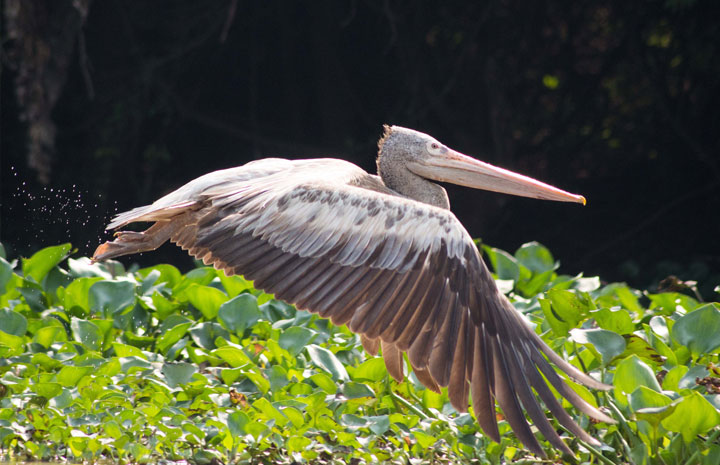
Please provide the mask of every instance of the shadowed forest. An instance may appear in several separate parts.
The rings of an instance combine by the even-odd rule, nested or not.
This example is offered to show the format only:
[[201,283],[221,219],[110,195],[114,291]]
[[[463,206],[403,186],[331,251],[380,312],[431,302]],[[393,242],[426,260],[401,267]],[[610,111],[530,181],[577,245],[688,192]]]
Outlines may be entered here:
[[[599,274],[608,281],[623,280],[639,287],[654,286],[669,274],[699,281],[704,293],[720,281],[720,248],[717,244],[720,206],[720,80],[720,27],[717,2],[696,0],[567,2],[550,1],[426,2],[357,1],[339,2],[156,1],[88,0],[73,1],[7,0],[2,1],[2,193],[0,239],[12,256],[28,255],[41,247],[69,241],[85,256],[109,236],[102,231],[112,214],[148,203],[200,174],[270,156],[297,158],[330,156],[347,159],[372,172],[383,122],[415,128],[464,153],[588,197],[587,207],[517,198],[448,186],[453,210],[475,238],[510,251],[533,239],[551,247],[566,273]],[[137,258],[146,264],[168,261],[189,269],[190,259],[170,245],[156,254]]]

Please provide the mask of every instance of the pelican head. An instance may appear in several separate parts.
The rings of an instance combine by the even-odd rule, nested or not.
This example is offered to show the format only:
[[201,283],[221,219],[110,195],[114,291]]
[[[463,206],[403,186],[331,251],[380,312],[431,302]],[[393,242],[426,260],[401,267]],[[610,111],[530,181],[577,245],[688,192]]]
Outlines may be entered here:
[[480,161],[449,148],[432,137],[421,132],[397,126],[386,126],[384,135],[379,142],[378,171],[385,181],[387,172],[392,179],[393,170],[388,168],[392,165],[402,164],[408,171],[424,179],[455,184],[473,188],[539,199],[580,203],[584,205],[586,201],[583,196],[570,193],[523,175]]

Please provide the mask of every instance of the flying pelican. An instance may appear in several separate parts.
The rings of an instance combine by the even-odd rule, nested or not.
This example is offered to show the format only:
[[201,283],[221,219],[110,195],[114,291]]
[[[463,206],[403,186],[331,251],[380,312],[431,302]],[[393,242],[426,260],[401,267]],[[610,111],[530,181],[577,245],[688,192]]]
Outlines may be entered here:
[[589,444],[600,444],[575,423],[550,390],[548,383],[577,409],[595,419],[614,424],[613,419],[585,401],[562,380],[549,361],[577,382],[602,391],[611,388],[571,366],[540,339],[497,287],[472,238],[451,211],[447,193],[436,181],[539,199],[585,203],[584,198],[456,152],[426,134],[397,126],[385,126],[377,158],[378,177],[367,173],[352,163],[336,159],[291,160],[271,158],[201,176],[153,203],[117,215],[106,229],[116,229],[134,222],[155,222],[144,232],[118,231],[115,240],[98,246],[92,260],[103,260],[123,255],[153,250],[169,239],[206,264],[253,280],[256,287],[359,333],[364,347],[375,356],[380,348],[390,376],[399,381],[404,379],[403,351],[419,381],[434,392],[445,386],[454,409],[466,413],[470,395],[474,412],[483,431],[496,442],[500,441],[495,409],[495,400],[519,439],[537,456],[545,456],[525,417],[523,408],[541,434],[556,448],[569,455],[573,455],[544,414],[537,397],[566,429]]

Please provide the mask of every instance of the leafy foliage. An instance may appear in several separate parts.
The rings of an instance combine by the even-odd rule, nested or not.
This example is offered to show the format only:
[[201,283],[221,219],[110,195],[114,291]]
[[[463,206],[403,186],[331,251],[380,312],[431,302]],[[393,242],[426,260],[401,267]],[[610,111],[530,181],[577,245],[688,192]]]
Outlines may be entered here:
[[[123,462],[175,461],[252,463],[355,463],[428,461],[438,463],[498,463],[531,457],[515,439],[505,421],[500,421],[502,444],[494,443],[483,436],[471,414],[456,414],[445,396],[424,389],[412,375],[399,385],[389,377],[381,357],[368,357],[355,334],[254,289],[249,281],[202,266],[184,274],[169,264],[127,271],[119,263],[93,264],[86,258],[68,258],[69,243],[44,249],[21,261],[0,261],[0,459],[43,459],[96,460],[104,457]],[[715,463],[720,453],[720,367],[720,304],[704,304],[684,294],[644,294],[617,283],[602,286],[598,278],[557,275],[557,263],[546,247],[531,242],[513,254],[483,246],[502,286],[542,337],[573,364],[613,384],[615,390],[601,394],[570,383],[587,400],[606,409],[619,421],[617,425],[595,424],[581,417],[576,420],[605,445],[596,450],[565,433],[567,442],[582,461],[611,464]],[[557,454],[545,443],[549,455]]]

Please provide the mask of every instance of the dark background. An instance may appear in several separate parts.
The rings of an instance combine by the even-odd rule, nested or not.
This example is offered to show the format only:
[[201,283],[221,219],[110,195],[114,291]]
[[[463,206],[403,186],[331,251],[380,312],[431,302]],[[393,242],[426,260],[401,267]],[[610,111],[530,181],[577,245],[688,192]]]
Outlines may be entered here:
[[[349,160],[372,172],[382,123],[402,125],[427,132],[457,150],[588,197],[587,207],[517,198],[448,186],[454,211],[475,238],[512,252],[523,243],[534,239],[548,246],[562,263],[561,273],[583,273],[650,287],[669,274],[700,281],[706,293],[720,282],[720,111],[720,9],[717,2],[696,0],[567,2],[563,1],[255,1],[3,0],[2,4],[2,209],[0,237],[11,256],[26,256],[42,246],[71,241],[86,256],[108,235],[102,229],[113,213],[148,203],[200,174],[268,156],[295,158],[333,156]],[[146,264],[169,261],[187,270],[191,259],[167,244],[157,252],[134,259]]]

